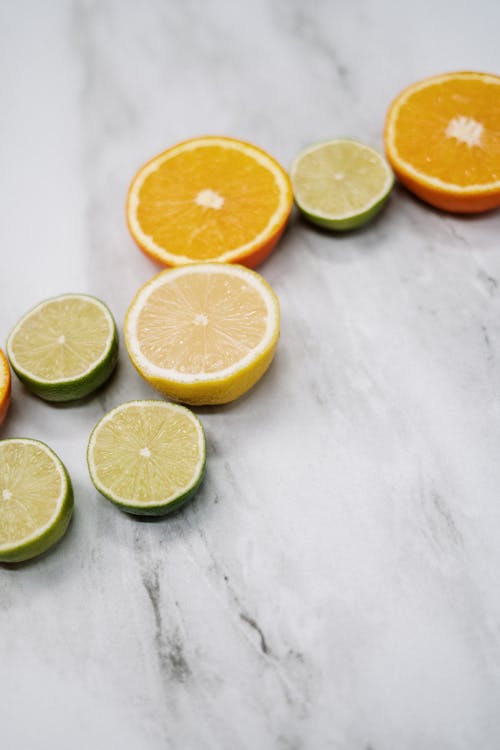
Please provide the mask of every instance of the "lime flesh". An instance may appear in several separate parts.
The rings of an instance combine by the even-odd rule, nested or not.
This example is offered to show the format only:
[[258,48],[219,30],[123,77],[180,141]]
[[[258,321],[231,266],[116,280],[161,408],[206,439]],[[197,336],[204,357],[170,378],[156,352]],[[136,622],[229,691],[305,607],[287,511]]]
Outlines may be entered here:
[[306,218],[319,226],[340,231],[358,228],[374,217],[386,202],[393,185],[393,174],[386,160],[375,150],[356,141],[344,139],[339,139],[313,145],[306,149],[297,156],[292,166],[291,175],[296,204]]
[[67,294],[44,301],[24,316],[10,334],[7,346],[8,355],[13,369],[21,381],[35,394],[48,401],[69,401],[89,395],[109,378],[117,362],[118,348],[118,337],[115,323],[109,310],[101,301],[88,295]]
[[64,534],[71,518],[73,507],[73,493],[70,479],[64,466],[54,452],[43,443],[30,439],[9,439],[0,441],[0,562],[17,562],[26,560],[43,553],[56,543]]
[[205,442],[203,429],[197,417],[185,407],[163,401],[149,400],[128,402],[117,407],[104,416],[94,429],[89,440],[87,456],[90,476],[97,489],[109,500],[128,512],[141,515],[163,515],[177,508],[193,496],[202,480],[205,466]]

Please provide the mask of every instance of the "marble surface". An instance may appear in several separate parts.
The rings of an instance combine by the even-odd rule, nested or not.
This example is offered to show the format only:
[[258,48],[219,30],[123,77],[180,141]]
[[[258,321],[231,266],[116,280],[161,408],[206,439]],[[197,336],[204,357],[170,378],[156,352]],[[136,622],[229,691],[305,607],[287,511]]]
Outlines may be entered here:
[[[115,379],[95,398],[71,407],[46,406],[15,383],[13,404],[1,436],[30,436],[48,441],[68,465],[76,492],[76,513],[68,535],[53,552],[34,562],[0,569],[0,743],[5,750],[60,749],[193,750],[498,750],[500,741],[500,213],[469,219],[440,214],[396,188],[384,214],[364,231],[335,238],[294,219],[278,249],[260,270],[282,299],[282,335],[276,360],[266,377],[248,396],[228,407],[198,410],[208,434],[208,476],[196,500],[181,513],[160,522],[142,522],[118,512],[92,489],[84,460],[88,433],[104,411],[124,400],[152,395],[123,354]],[[385,107],[400,88],[423,76],[454,69],[499,70],[500,5],[492,0],[403,3],[396,0],[352,2],[146,0],[58,1],[0,3],[1,116],[0,341],[29,306],[48,296],[68,291],[91,292],[106,300],[120,323],[136,288],[158,270],[133,244],[124,222],[124,196],[133,173],[144,160],[180,139],[208,132],[253,140],[288,166],[296,152],[313,140],[349,134],[380,148]]]

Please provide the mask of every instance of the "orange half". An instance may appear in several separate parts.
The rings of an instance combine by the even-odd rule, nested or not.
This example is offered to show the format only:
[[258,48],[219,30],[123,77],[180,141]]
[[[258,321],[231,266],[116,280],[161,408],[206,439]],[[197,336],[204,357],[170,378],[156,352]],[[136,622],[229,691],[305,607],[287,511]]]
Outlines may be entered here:
[[405,89],[392,103],[387,114],[385,129],[385,146],[388,159],[401,182],[422,199],[439,208],[453,212],[476,213],[500,206],[500,77],[476,72],[459,72],[441,75],[423,80]]
[[132,236],[145,253],[168,267],[209,261],[235,262],[254,267],[264,260],[274,248],[284,229],[292,207],[292,188],[286,172],[273,158],[256,146],[226,137],[202,137],[183,142],[158,155],[141,168],[132,181],[127,198],[127,220]]
[[11,387],[11,378],[9,365],[6,357],[2,350],[0,350],[0,424],[2,423],[6,415],[10,403]]

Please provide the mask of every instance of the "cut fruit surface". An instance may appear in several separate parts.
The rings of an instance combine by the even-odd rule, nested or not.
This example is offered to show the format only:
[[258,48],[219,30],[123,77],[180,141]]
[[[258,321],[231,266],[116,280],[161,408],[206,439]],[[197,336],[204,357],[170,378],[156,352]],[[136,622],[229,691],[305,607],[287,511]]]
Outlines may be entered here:
[[89,395],[108,379],[116,365],[118,353],[118,338],[115,322],[108,308],[99,300],[89,295],[75,294],[66,294],[42,302],[24,316],[10,334],[7,345],[7,351],[13,369],[24,384],[36,394],[48,401],[68,401]]
[[260,275],[242,266],[212,263],[186,266],[162,272],[142,287],[128,310],[125,322],[125,338],[129,354],[139,373],[157,389],[176,400],[192,404],[209,404],[226,403],[242,395],[260,379],[271,363],[279,337],[279,302],[274,292]]
[[73,509],[73,494],[70,479],[63,464],[53,451],[43,443],[30,439],[9,439],[0,441],[0,562],[17,562],[32,558],[46,551],[58,541],[66,531]]
[[0,424],[2,423],[6,415],[10,403],[11,389],[11,380],[9,364],[2,350],[0,348]]
[[500,77],[482,73],[460,72],[435,76],[413,84],[398,95],[389,108],[385,128],[385,143],[387,156],[396,174],[406,187],[428,203],[449,211],[471,213],[487,210],[500,205]]
[[128,402],[117,407],[104,416],[96,426],[90,438],[87,453],[90,476],[97,489],[108,499],[130,513],[142,515],[163,515],[179,507],[194,495],[202,480],[205,466],[205,440],[202,425],[196,416],[185,407],[163,401],[145,400]]
[[142,167],[133,179],[127,199],[127,219],[130,230],[139,247],[156,260],[169,266],[206,261],[238,262],[253,268],[272,251],[283,231],[291,210],[292,192],[287,174],[273,158],[257,147],[231,138],[213,136],[193,139],[181,143],[160,154]]
[[393,184],[393,176],[390,168],[384,158],[373,149],[356,141],[347,139],[338,139],[312,145],[299,154],[294,161],[291,170],[291,176],[296,204],[303,215],[312,222],[329,229],[345,230],[358,228],[375,216],[385,203]]

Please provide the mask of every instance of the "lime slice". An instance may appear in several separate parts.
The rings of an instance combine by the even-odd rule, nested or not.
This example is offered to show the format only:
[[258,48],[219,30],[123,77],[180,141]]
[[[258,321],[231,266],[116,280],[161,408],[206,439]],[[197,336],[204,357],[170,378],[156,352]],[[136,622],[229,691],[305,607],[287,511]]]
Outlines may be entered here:
[[115,322],[108,308],[99,300],[91,296],[80,294],[66,294],[42,302],[22,318],[10,334],[7,344],[7,352],[13,369],[21,381],[33,392],[47,401],[61,402],[82,398],[93,392],[109,378],[117,362],[118,350],[118,338]]
[[96,488],[109,500],[129,513],[141,515],[163,515],[179,507],[193,496],[203,478],[206,452],[203,428],[197,417],[185,407],[159,400],[144,400],[124,403],[107,413],[94,428],[89,440],[87,457],[90,476]]
[[374,149],[353,140],[338,139],[312,145],[299,154],[294,161],[291,170],[291,176],[295,200],[299,209],[308,220],[322,227],[341,231],[358,228],[374,217],[382,207],[387,199],[394,182],[393,174],[386,160]]
[[64,534],[68,526],[73,510],[73,493],[70,479],[62,462],[48,446],[36,440],[15,438],[0,441],[0,562],[17,562],[27,560],[44,552],[54,545]]

